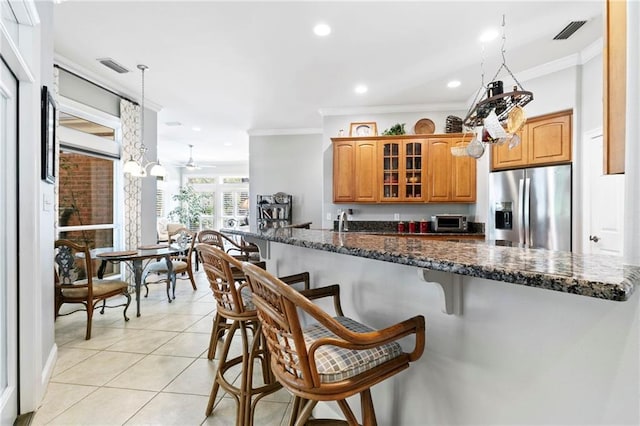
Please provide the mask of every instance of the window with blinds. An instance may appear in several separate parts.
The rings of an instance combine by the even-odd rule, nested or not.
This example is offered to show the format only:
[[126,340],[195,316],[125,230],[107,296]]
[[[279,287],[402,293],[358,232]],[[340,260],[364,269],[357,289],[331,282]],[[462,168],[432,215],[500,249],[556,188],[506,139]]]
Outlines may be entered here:
[[232,219],[239,223],[243,222],[249,213],[248,199],[249,195],[247,190],[227,190],[222,192],[222,213],[221,217],[224,226],[228,226],[233,223]]
[[164,190],[162,189],[157,189],[156,194],[156,216],[159,218],[165,217],[164,216],[165,207],[164,202]]

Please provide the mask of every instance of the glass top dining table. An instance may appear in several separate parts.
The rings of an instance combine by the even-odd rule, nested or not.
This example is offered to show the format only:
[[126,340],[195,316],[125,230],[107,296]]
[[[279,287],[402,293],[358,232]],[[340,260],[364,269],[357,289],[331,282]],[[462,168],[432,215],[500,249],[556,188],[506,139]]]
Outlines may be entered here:
[[175,274],[172,269],[171,257],[184,251],[187,248],[174,245],[170,245],[153,244],[155,245],[142,246],[132,250],[119,250],[113,247],[99,248],[91,250],[91,254],[92,258],[102,260],[98,272],[98,278],[102,279],[108,263],[123,263],[129,267],[134,274],[135,289],[136,295],[136,316],[140,317],[140,297],[142,281],[142,276],[145,265],[152,260],[156,260],[165,259],[167,266],[167,286],[175,285]]

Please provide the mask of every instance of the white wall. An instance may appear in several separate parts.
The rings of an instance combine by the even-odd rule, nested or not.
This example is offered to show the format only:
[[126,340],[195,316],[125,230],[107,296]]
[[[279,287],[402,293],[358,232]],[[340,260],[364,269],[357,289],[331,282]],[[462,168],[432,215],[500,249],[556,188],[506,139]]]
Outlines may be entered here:
[[[441,295],[436,285],[419,280],[416,268],[379,261],[275,243],[271,243],[271,259],[267,265],[272,274],[281,275],[307,270],[311,272],[312,288],[340,282],[343,306],[345,314],[379,329],[419,314],[426,317],[426,348],[423,356],[406,371],[374,387],[372,393],[379,424],[399,426],[446,425],[587,425],[640,424],[638,383],[640,356],[640,292],[636,291],[628,302],[615,302],[469,277],[463,277],[463,312],[461,316],[445,315]],[[318,416],[340,415],[337,406],[329,405],[318,408]],[[404,339],[403,349],[412,350],[413,340]],[[360,410],[356,402],[353,410]]]
[[323,177],[322,160],[323,156],[321,135],[313,134],[309,135],[250,136],[249,145],[250,163],[249,167],[250,179],[250,205],[251,210],[250,217],[256,218],[255,200],[258,194],[273,194],[277,192],[284,192],[293,195],[293,204],[292,219],[294,223],[312,222],[311,228],[321,228],[323,223],[321,210],[323,186],[327,181]]

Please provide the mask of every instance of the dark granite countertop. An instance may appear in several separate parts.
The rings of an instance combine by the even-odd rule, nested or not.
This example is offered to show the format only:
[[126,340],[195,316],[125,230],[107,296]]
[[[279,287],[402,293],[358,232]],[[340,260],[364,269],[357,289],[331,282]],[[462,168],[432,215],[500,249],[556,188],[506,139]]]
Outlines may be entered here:
[[640,266],[626,264],[622,258],[600,255],[586,255],[566,252],[502,246],[490,241],[468,240],[450,241],[392,235],[379,235],[360,232],[342,233],[326,230],[314,230],[283,228],[260,230],[240,229],[224,229],[223,232],[303,247],[435,270],[517,284],[615,301],[626,301],[640,283]]

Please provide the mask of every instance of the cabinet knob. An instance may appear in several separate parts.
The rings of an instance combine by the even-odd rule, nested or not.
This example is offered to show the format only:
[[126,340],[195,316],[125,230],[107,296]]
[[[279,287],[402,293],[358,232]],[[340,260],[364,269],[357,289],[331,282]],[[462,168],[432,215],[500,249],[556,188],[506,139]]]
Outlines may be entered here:
[[594,235],[590,235],[589,238],[589,240],[594,242],[595,243],[599,243],[597,242],[601,239],[599,237]]

